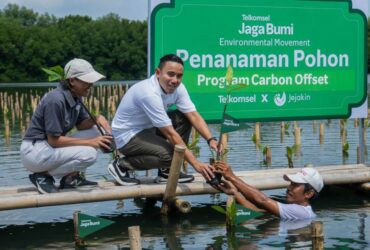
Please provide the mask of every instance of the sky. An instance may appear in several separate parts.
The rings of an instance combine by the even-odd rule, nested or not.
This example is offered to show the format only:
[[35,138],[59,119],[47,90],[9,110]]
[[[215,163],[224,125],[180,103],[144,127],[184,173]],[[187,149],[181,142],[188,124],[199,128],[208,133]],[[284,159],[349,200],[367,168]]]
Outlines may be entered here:
[[48,13],[58,17],[62,17],[68,15],[86,15],[95,18],[101,17],[109,13],[117,13],[121,18],[125,18],[131,20],[141,20],[139,21],[147,20],[148,12],[148,0],[0,0],[0,9],[2,9],[9,3],[27,7],[28,9],[32,9],[40,14]]
[[[2,9],[9,3],[14,3],[31,9],[41,14],[46,13],[52,14],[58,17],[61,17],[72,14],[87,15],[96,18],[101,17],[111,12],[118,14],[120,17],[132,20],[147,20],[148,12],[148,0],[0,0],[0,9]],[[369,14],[370,12],[370,3],[369,5]],[[369,0],[361,0],[365,2]]]

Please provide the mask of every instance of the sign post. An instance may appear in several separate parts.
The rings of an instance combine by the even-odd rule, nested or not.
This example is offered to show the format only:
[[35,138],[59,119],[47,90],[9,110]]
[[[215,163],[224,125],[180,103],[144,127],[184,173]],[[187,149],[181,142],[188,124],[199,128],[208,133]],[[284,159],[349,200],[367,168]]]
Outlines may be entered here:
[[74,233],[75,243],[78,246],[83,245],[85,244],[84,239],[87,236],[112,224],[115,222],[110,220],[109,220],[84,214],[80,213],[79,211],[75,211],[73,215],[74,223],[75,235]]

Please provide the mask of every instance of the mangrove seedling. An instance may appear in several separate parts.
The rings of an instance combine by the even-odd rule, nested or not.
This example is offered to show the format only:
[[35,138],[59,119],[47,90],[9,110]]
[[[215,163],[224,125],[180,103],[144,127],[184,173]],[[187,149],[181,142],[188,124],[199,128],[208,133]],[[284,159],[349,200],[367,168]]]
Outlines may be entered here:
[[[228,133],[239,129],[248,128],[249,126],[245,124],[240,123],[239,121],[228,114],[227,113],[227,108],[231,97],[230,95],[232,91],[234,91],[247,87],[247,85],[246,84],[242,84],[236,83],[233,81],[233,70],[232,68],[229,64],[228,66],[225,78],[227,85],[226,83],[227,96],[226,101],[223,108],[222,117],[222,121],[219,138],[218,141],[219,142],[217,148],[218,148],[217,153],[216,160],[221,160],[222,155],[221,155],[220,151],[222,136],[224,133]],[[221,179],[221,175],[217,173],[216,173],[214,178],[211,180],[207,182],[212,185],[216,185],[220,183]]]
[[284,134],[289,136],[290,134],[288,130],[289,130],[290,126],[290,124],[288,123],[284,123]]
[[263,148],[263,150],[262,151],[264,159],[264,164],[268,166],[272,165],[271,164],[271,150],[268,144]]
[[347,141],[343,144],[342,145],[342,152],[344,157],[348,157],[348,155],[349,145]]
[[296,145],[294,145],[290,147],[288,145],[286,148],[286,156],[288,160],[288,167],[290,168],[294,168],[293,161],[293,157],[296,151]]

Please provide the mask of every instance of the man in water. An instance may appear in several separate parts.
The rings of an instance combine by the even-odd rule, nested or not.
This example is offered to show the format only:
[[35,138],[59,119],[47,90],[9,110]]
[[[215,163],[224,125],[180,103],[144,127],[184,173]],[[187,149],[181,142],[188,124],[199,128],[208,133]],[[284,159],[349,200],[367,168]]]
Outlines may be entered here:
[[292,220],[297,220],[314,218],[316,216],[311,207],[311,201],[316,198],[317,198],[324,185],[322,177],[316,169],[309,167],[303,168],[295,174],[285,174],[283,179],[291,182],[287,189],[286,196],[287,204],[283,204],[268,197],[262,192],[248,184],[235,175],[227,163],[218,160],[215,164],[216,172],[221,173],[228,182],[224,181],[216,187],[224,192],[224,193],[235,196],[237,202],[247,208],[257,211],[266,211],[283,219]]

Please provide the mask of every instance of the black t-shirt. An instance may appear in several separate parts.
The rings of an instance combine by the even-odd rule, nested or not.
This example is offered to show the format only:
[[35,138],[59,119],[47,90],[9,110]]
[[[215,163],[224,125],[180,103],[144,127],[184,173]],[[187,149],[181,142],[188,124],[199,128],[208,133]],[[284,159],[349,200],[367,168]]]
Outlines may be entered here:
[[77,97],[73,97],[72,94],[68,89],[57,88],[44,95],[37,107],[35,112],[32,117],[28,128],[23,139],[26,140],[47,140],[47,135],[58,136],[65,136],[73,127],[89,117],[88,113],[82,108]]

